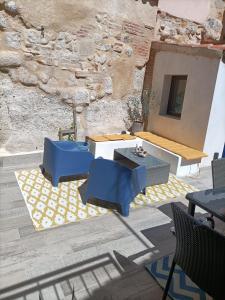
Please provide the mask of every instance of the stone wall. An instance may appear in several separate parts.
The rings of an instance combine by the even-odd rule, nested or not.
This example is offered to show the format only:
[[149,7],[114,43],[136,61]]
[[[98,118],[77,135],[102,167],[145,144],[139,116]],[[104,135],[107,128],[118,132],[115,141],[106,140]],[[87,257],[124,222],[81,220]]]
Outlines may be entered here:
[[[1,95],[0,114],[1,122],[0,141],[2,148],[10,152],[35,150],[42,148],[44,135],[57,139],[58,128],[70,128],[72,121],[72,113],[71,104],[75,103],[78,116],[78,139],[84,139],[86,135],[91,134],[118,132],[129,127],[126,104],[131,96],[140,99],[144,74],[144,67],[148,59],[150,46],[153,34],[156,10],[148,5],[149,11],[154,17],[146,27],[141,21],[137,22],[134,16],[128,19],[102,11],[92,7],[83,2],[78,4],[71,5],[58,1],[49,1],[46,8],[45,1],[36,2],[32,1],[9,1],[1,4],[0,19],[1,38],[0,59],[0,77]],[[134,10],[136,5],[134,1],[133,7],[125,7],[126,10]],[[64,15],[60,16],[63,9]]]
[[223,0],[211,0],[210,11],[210,17],[217,19],[221,21],[222,21],[224,13],[225,5],[225,1]]
[[222,34],[224,23],[225,0],[211,0],[210,3],[210,10],[208,18],[204,24],[205,28],[205,33],[203,37],[203,42],[211,42],[215,41],[222,40]]
[[170,15],[169,13],[159,11],[157,15],[156,31],[156,39],[162,41],[170,43],[187,44],[200,44],[204,33],[206,28],[202,24]]
[[42,149],[44,135],[56,139],[59,128],[70,128],[72,121],[72,113],[71,104],[75,102],[78,119],[78,139],[84,139],[86,135],[93,134],[117,132],[127,129],[131,125],[127,111],[127,102],[131,99],[136,99],[140,102],[146,63],[148,61],[151,41],[155,39],[172,42],[185,43],[200,43],[204,26],[187,20],[179,19],[162,12],[157,13],[157,1],[83,0],[41,0],[37,1],[29,0],[4,1],[0,0],[0,151],[16,152],[37,150]]

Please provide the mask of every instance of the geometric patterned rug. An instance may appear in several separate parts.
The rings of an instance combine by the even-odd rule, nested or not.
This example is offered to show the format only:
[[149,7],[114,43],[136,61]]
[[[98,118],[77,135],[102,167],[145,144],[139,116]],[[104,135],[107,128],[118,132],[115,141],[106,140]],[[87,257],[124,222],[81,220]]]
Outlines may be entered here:
[[[60,182],[58,187],[53,187],[50,181],[44,177],[39,168],[38,169],[17,171],[15,173],[21,191],[27,207],[35,229],[38,231],[90,218],[103,215],[111,211],[111,210],[88,203],[86,206],[82,204],[79,188],[86,180],[75,180],[67,182]],[[146,195],[139,194],[130,205],[130,209],[134,209],[146,205],[153,205],[159,202],[165,202],[177,197],[196,190],[196,189],[180,180],[176,178],[176,176],[170,174],[169,180],[167,184],[156,185],[151,187],[147,187],[146,191]]]
[[[177,264],[175,268],[168,293],[171,299],[176,300],[212,300],[212,298],[192,282],[190,279],[182,270]],[[165,256],[153,262],[146,265],[146,268],[164,290],[166,284],[170,269],[173,257],[173,255]]]

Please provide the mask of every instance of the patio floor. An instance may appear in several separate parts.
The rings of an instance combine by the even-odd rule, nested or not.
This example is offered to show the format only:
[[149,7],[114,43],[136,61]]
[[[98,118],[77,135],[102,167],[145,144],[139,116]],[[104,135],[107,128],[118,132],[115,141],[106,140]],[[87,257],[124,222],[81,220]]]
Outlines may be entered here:
[[[41,294],[41,299],[53,300],[58,299],[71,299],[72,290],[74,289],[74,299],[141,299],[160,299],[163,291],[154,280],[145,270],[143,264],[167,254],[172,253],[175,245],[175,239],[169,230],[172,225],[170,207],[168,203],[162,203],[157,207],[144,207],[131,211],[129,218],[124,218],[115,213],[39,232],[35,231],[14,175],[15,168],[11,167],[0,168],[0,277],[0,299],[28,299],[37,300]],[[200,189],[211,188],[211,172],[209,168],[204,168],[196,178],[185,178],[184,180]],[[176,199],[182,206],[187,204],[185,198],[181,197]],[[223,224],[217,220],[216,228],[225,232]],[[25,169],[34,165],[24,166],[20,169]]]

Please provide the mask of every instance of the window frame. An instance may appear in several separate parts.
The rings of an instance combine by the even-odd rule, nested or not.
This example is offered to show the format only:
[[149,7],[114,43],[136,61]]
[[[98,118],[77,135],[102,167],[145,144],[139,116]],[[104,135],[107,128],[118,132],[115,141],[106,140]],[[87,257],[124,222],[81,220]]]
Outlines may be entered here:
[[[186,89],[187,83],[188,75],[171,75],[171,80],[169,94],[167,106],[166,111],[166,115],[174,117],[178,119],[181,119],[181,117],[183,106]],[[177,81],[179,80],[186,80],[185,86],[183,100],[182,98],[182,103],[181,112],[179,113],[175,113],[173,108],[175,107],[176,103],[174,95],[175,95],[176,91]]]

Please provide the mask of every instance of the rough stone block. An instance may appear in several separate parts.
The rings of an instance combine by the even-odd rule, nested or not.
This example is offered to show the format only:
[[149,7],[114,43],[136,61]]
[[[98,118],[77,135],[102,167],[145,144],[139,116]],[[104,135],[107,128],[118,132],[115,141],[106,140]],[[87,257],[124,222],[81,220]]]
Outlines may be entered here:
[[45,37],[43,38],[41,38],[40,43],[43,45],[47,45],[49,42],[49,40]]
[[83,106],[77,106],[76,109],[77,114],[78,113],[82,113],[82,112],[84,108]]
[[107,60],[107,56],[104,54],[100,55],[95,55],[95,61],[96,63],[100,63],[102,66]]
[[60,95],[62,100],[68,100],[70,98],[70,94],[68,90],[69,89],[63,88],[60,90]]
[[49,79],[49,75],[45,72],[43,71],[39,71],[41,72],[37,72],[39,73],[37,74],[39,79],[45,84],[47,83]]
[[71,42],[66,45],[66,49],[67,49],[72,52],[75,50],[74,45],[73,47],[73,42]]
[[105,95],[105,89],[103,85],[104,84],[97,84],[95,88],[96,93],[96,97],[99,99],[102,99]]
[[22,56],[19,52],[14,51],[10,51],[2,50],[0,52],[0,67],[17,67],[21,65],[23,61],[23,57]]
[[23,84],[27,86],[34,86],[38,84],[38,79],[36,75],[31,73],[30,71],[29,73],[29,70],[23,67],[20,67],[18,70],[18,80]]
[[90,39],[91,40],[84,39],[86,40],[80,40],[79,45],[79,52],[80,56],[85,57],[87,57],[94,54],[95,46],[94,41]]
[[121,53],[123,49],[123,44],[121,43],[115,43],[113,47],[113,50],[116,52]]
[[30,30],[26,30],[26,39],[29,43],[33,43],[35,44],[40,43],[41,39],[41,33],[39,31],[32,29],[28,29]]
[[89,73],[87,70],[79,70],[75,71],[75,76],[78,78],[84,78],[88,77]]
[[8,12],[10,14],[14,15],[18,13],[18,9],[16,4],[15,1],[5,1],[5,8],[6,12]]
[[102,43],[104,44],[97,45],[97,49],[103,51],[110,51],[112,48],[112,44],[108,43]]
[[19,49],[21,46],[21,34],[18,32],[5,32],[5,41],[7,46],[10,47]]
[[219,40],[220,38],[221,33],[222,29],[223,26],[221,21],[217,19],[213,18],[208,18],[208,19],[204,25],[205,25],[205,30],[206,30],[204,35],[204,39],[206,39]]
[[113,90],[112,80],[111,77],[106,77],[106,79],[105,77],[103,81],[104,85],[105,93],[108,94],[112,94]]
[[89,91],[85,88],[75,88],[74,92],[73,99],[74,100],[76,104],[88,104],[90,102],[90,98]]
[[44,91],[44,92],[48,94],[55,95],[57,93],[57,89],[56,87],[49,84],[44,84],[40,82],[39,84],[39,88]]
[[9,75],[13,83],[14,81],[15,83],[18,82],[18,70],[16,69],[10,69],[9,71]]
[[133,51],[132,47],[128,46],[125,48],[125,52],[128,57],[132,56],[133,52]]
[[7,20],[3,12],[0,11],[0,28],[1,30],[5,30],[7,27]]
[[90,94],[90,100],[91,102],[95,101],[97,96],[96,91],[91,91]]
[[55,43],[55,45],[54,46],[56,50],[60,50],[65,48],[66,46],[65,40],[63,39],[58,39]]
[[134,89],[140,92],[141,92],[143,88],[143,84],[145,72],[145,68],[140,69],[136,68],[134,74],[134,82],[133,80]]

